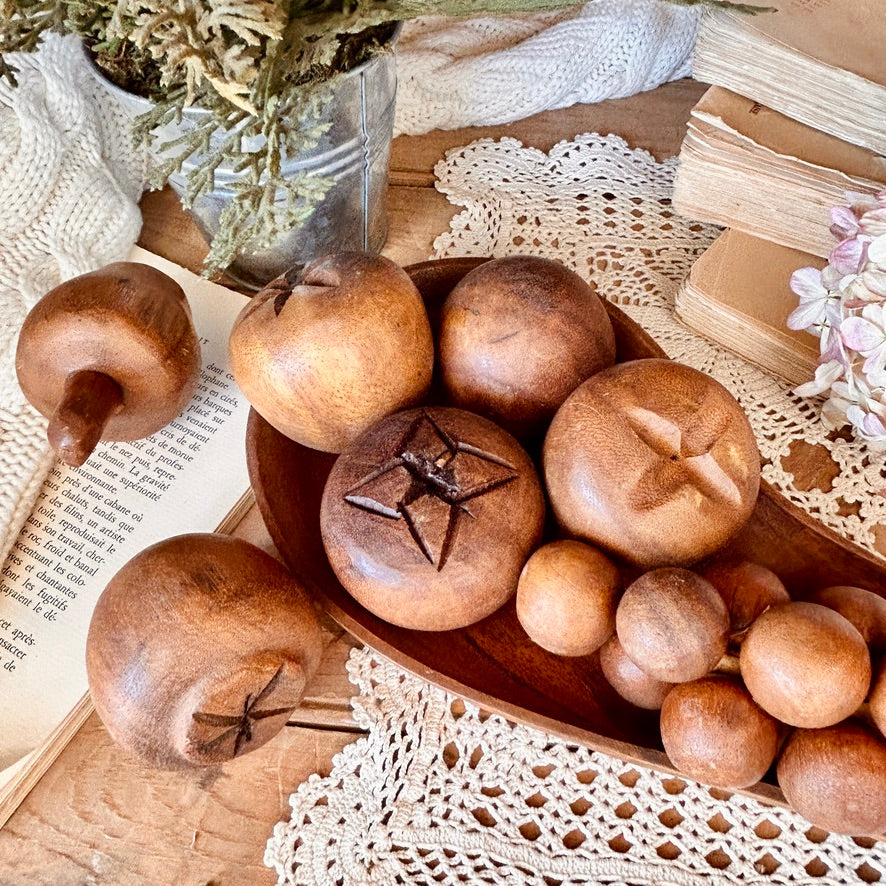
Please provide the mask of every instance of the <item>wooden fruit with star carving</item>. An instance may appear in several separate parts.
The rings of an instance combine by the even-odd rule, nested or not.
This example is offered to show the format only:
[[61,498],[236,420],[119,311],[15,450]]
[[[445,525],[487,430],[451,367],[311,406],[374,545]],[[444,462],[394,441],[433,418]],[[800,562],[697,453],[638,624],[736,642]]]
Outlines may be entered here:
[[260,746],[282,729],[318,665],[323,650],[319,623],[308,595],[285,567],[264,551],[243,540],[217,534],[188,534],[161,541],[136,555],[115,574],[101,595],[94,610],[87,639],[86,660],[90,692],[97,712],[115,742],[135,753],[145,764],[169,770],[220,764]]
[[428,407],[399,412],[374,425],[338,458],[326,482],[320,508],[320,527],[326,554],[339,582],[366,609],[390,623],[412,629],[430,631],[450,630],[473,624],[498,609],[515,593],[522,566],[542,535],[545,505],[541,485],[529,455],[511,435],[489,420],[464,410],[448,407]]
[[716,551],[741,529],[753,512],[759,488],[760,456],[748,418],[732,395],[711,377],[691,367],[664,359],[651,358],[620,363],[595,375],[579,386],[556,412],[543,445],[543,472],[554,516],[566,532],[600,546],[645,569],[668,565],[689,565]]

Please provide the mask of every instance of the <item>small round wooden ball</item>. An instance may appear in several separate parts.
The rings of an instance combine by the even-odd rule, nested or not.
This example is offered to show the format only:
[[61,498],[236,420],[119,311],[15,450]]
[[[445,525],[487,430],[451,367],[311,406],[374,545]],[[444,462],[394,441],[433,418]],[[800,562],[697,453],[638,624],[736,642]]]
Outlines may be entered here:
[[654,710],[660,709],[665,697],[675,684],[654,679],[639,668],[625,653],[617,636],[613,635],[599,650],[599,659],[602,672],[607,681],[620,696],[632,704],[643,709]]
[[715,667],[726,651],[729,626],[728,613],[723,599],[712,585],[696,573],[676,567],[664,567],[643,574],[626,589],[619,603],[616,614],[616,631],[624,651],[638,667],[657,680],[674,683],[694,680],[706,674]]
[[886,658],[880,662],[873,680],[869,697],[869,709],[872,720],[882,735],[886,738]]
[[667,755],[678,770],[691,778],[710,785],[732,789],[749,787],[761,779],[775,759],[778,746],[779,723],[757,705],[740,681],[727,675],[711,674],[697,680],[677,685],[668,694],[661,708],[660,727],[662,741]]
[[783,749],[777,766],[778,783],[791,807],[810,822],[828,831],[856,836],[879,835],[886,829],[886,744],[862,725],[848,721],[827,728],[794,730]]
[[874,656],[886,652],[886,598],[869,590],[854,586],[839,585],[823,588],[814,592],[806,599],[810,602],[818,603],[838,612],[850,621],[861,634]]
[[783,722],[798,727],[819,728],[833,725],[854,713],[866,697],[871,679],[871,664],[868,650],[860,633],[846,618],[822,605],[797,600],[771,608],[754,621],[742,645],[740,656],[740,669],[743,680],[757,703],[765,710]]
[[742,528],[753,512],[759,488],[760,456],[748,418],[734,397],[713,378],[693,368],[667,359],[649,358],[619,363],[588,378],[566,399],[553,418],[544,441],[542,458],[544,478],[554,516],[567,535],[589,541],[644,569],[666,566],[688,566],[715,552]]
[[723,598],[729,611],[732,634],[742,634],[758,616],[772,606],[788,602],[791,598],[784,585],[773,571],[757,563],[746,560],[715,562],[700,570],[700,574],[714,585]]
[[430,407],[403,411],[384,418],[365,432],[336,460],[325,485],[320,508],[320,532],[329,563],[342,586],[367,610],[389,623],[416,630],[440,631],[466,627],[493,613],[514,595],[525,560],[541,540],[545,507],[543,491],[530,456],[513,436],[484,417],[452,407]]
[[580,656],[594,653],[615,631],[615,613],[621,582],[618,568],[608,557],[593,547],[574,540],[559,540],[544,545],[533,553],[522,570],[517,587],[516,608],[518,620],[531,639],[546,650],[561,656]]
[[561,263],[540,257],[515,255],[491,260],[469,272],[454,288],[442,306],[439,345],[442,378],[450,403],[487,416],[521,439],[542,433],[558,407],[582,381],[615,361],[615,335],[603,302],[584,279]]
[[310,599],[288,570],[267,553],[243,540],[211,533],[182,535],[154,544],[128,561],[113,577],[100,596],[92,617],[87,640],[86,661],[89,687],[96,710],[114,740],[149,765],[171,769],[219,764],[261,746],[281,729],[302,697],[305,685],[317,669],[322,651],[321,629]]

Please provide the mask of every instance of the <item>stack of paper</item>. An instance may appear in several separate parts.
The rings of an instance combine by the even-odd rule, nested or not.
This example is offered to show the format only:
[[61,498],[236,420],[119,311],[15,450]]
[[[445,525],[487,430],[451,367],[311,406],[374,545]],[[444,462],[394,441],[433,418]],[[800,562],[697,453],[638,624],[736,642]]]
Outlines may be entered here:
[[705,334],[746,359],[798,385],[810,380],[814,374],[819,355],[818,340],[809,333],[787,329],[786,320],[799,301],[790,289],[788,280],[795,269],[811,265],[822,267],[825,262],[810,255],[732,230],[726,230],[696,262],[676,296],[676,311],[679,318],[691,328],[703,330]]
[[748,15],[706,8],[700,24],[692,75],[702,82],[723,86],[814,128],[886,155],[886,11],[882,0],[768,0],[777,11]]
[[681,151],[674,193],[674,207],[684,216],[733,228],[786,246],[826,257],[836,244],[830,229],[829,209],[844,202],[846,192],[873,194],[886,186],[886,157],[800,123],[756,102],[719,87],[710,88],[692,111]]

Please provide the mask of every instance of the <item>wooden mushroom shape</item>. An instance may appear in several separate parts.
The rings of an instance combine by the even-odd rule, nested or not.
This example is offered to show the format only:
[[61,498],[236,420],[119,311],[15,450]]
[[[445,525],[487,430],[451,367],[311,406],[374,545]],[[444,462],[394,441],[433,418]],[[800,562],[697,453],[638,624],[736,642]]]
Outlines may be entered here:
[[116,573],[101,595],[94,610],[87,639],[86,660],[89,688],[97,713],[114,740],[149,765],[166,769],[183,769],[222,763],[257,748],[278,733],[302,698],[305,685],[317,669],[322,651],[321,629],[309,595],[286,568],[263,550],[241,539],[212,533],[182,535],[162,541],[137,554]]
[[192,397],[200,372],[200,348],[185,293],[172,278],[155,268],[137,262],[118,262],[66,281],[45,294],[27,315],[19,335],[16,356],[16,371],[23,394],[36,409],[49,419],[48,440],[63,461],[76,467],[86,461],[99,440],[134,440],[151,435],[172,420]]

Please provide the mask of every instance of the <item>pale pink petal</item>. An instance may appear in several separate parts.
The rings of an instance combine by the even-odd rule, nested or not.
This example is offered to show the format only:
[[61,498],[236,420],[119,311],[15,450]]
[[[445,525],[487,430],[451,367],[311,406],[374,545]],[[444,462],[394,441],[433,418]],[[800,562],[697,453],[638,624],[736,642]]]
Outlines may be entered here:
[[843,366],[835,360],[819,365],[816,369],[814,380],[799,386],[793,391],[800,397],[811,397],[822,393],[830,388],[834,382],[843,375]]
[[840,330],[841,337],[846,346],[856,351],[864,353],[878,347],[883,342],[884,334],[882,329],[862,317],[848,317],[842,322]]
[[842,241],[831,251],[828,262],[843,274],[854,274],[859,271],[864,260],[865,246],[864,242],[858,238],[851,238]]
[[831,208],[830,213],[831,225],[830,229],[832,234],[839,239],[843,239],[854,236],[858,230],[858,220],[856,216],[848,206],[839,206]]
[[868,246],[867,255],[868,260],[876,265],[886,267],[886,232],[875,237]]
[[872,437],[879,437],[886,434],[886,427],[882,422],[874,413],[867,412],[861,424],[863,431],[868,435]]
[[864,271],[860,277],[862,283],[871,295],[878,298],[886,298],[886,268],[883,269],[873,268]]
[[819,322],[823,315],[823,305],[820,301],[802,302],[788,317],[786,323],[789,329],[798,330],[803,330],[815,325]]
[[886,208],[877,208],[866,212],[859,221],[858,226],[860,231],[873,237],[877,237],[886,233]]
[[822,284],[822,273],[819,269],[812,267],[804,267],[793,272],[790,279],[790,287],[792,291],[803,299],[822,298],[827,296],[828,292]]

